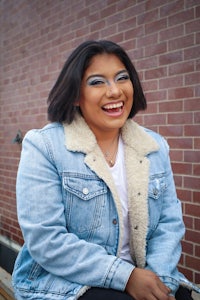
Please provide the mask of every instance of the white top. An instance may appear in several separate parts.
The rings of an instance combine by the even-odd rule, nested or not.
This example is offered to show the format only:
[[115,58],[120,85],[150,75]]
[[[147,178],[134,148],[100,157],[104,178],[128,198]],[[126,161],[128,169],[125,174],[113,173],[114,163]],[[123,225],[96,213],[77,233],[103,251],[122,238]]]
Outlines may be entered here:
[[127,185],[125,168],[124,151],[124,146],[121,137],[119,139],[118,148],[118,152],[116,157],[116,161],[113,167],[109,167],[112,174],[120,199],[122,205],[123,219],[124,231],[124,235],[122,238],[122,247],[120,255],[120,259],[121,258],[130,262],[133,263],[133,262],[130,255],[129,240],[129,225],[128,206]]

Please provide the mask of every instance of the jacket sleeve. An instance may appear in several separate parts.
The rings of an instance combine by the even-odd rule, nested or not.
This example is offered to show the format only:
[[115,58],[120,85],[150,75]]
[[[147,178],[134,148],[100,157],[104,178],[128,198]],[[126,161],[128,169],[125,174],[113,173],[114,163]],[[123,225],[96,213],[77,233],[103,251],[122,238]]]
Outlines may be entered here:
[[160,144],[159,157],[155,157],[154,163],[161,164],[165,175],[165,186],[160,197],[161,205],[160,213],[158,221],[153,232],[147,240],[146,257],[147,264],[146,268],[156,273],[165,284],[172,290],[172,294],[175,293],[179,285],[179,274],[177,267],[181,254],[181,240],[185,232],[185,229],[182,216],[181,202],[177,198],[171,165],[169,155],[169,147],[166,141],[160,136]]
[[17,205],[18,217],[25,243],[32,258],[49,273],[60,276],[68,281],[90,286],[96,286],[124,290],[127,282],[134,266],[112,255],[108,255],[106,251],[102,246],[81,240],[74,234],[67,232],[62,193],[62,187],[60,174],[56,167],[53,155],[53,151],[49,151],[49,147],[47,139],[41,131],[37,130],[30,130],[24,139],[21,157],[17,178]]

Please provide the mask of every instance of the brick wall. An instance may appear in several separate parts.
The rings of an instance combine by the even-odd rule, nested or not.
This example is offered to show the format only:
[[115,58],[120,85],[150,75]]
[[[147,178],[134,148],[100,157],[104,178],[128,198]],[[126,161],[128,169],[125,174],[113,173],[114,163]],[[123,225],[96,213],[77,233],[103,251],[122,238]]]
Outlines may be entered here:
[[171,156],[178,196],[182,200],[184,217],[187,230],[183,243],[183,253],[180,264],[181,270],[193,281],[200,283],[200,151],[200,46],[200,0],[151,0],[147,1],[135,0],[74,0],[57,0],[20,0],[16,1],[8,0],[0,2],[0,34],[1,75],[0,122],[0,212],[1,235],[21,244],[22,238],[17,222],[15,198],[15,181],[20,152],[20,145],[11,143],[19,128],[24,135],[29,128],[38,128],[46,124],[46,98],[66,58],[73,48],[86,39],[110,39],[121,44],[128,52],[134,63],[140,75],[146,94],[148,102],[148,108],[146,112],[137,116],[136,120],[142,124],[155,130],[166,137],[171,147]]

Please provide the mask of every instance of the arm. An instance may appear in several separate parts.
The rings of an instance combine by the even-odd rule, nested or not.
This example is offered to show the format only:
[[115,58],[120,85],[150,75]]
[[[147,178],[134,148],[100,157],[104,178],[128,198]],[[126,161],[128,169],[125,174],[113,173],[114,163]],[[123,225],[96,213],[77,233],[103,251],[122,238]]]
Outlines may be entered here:
[[182,218],[182,214],[181,203],[177,198],[169,156],[169,148],[165,140],[161,138],[160,149],[160,161],[164,163],[164,169],[166,176],[165,180],[166,186],[161,195],[161,198],[154,201],[162,201],[162,204],[159,219],[156,228],[150,238],[147,242],[147,265],[146,269],[150,270],[157,274],[160,278],[172,291],[174,294],[179,284],[178,280],[178,276],[177,265],[179,261],[181,254],[181,244],[180,242],[184,234],[185,230]]
[[23,149],[17,177],[17,205],[19,222],[22,230],[25,242],[30,253],[34,260],[48,272],[64,278],[67,280],[85,285],[105,287],[122,290],[124,289],[131,272],[134,267],[130,264],[112,255],[108,255],[105,249],[98,245],[81,240],[74,234],[68,233],[66,226],[66,222],[63,202],[61,177],[57,169],[52,150],[45,136],[39,131],[31,131],[26,136],[23,142]]
[[[152,181],[153,184],[151,188],[158,188],[160,182],[159,192],[155,198],[149,199],[150,221],[151,235],[147,238],[146,260],[147,264],[145,269],[135,268],[130,277],[125,290],[137,300],[145,299],[146,300],[155,298],[161,300],[175,300],[174,296],[171,295],[171,291],[174,293],[178,285],[176,268],[181,254],[180,241],[184,232],[184,228],[182,220],[182,215],[180,203],[177,199],[168,153],[169,155],[168,146],[163,138],[160,139],[160,149],[159,153],[153,153],[150,158]],[[162,174],[166,174],[164,180]],[[160,165],[158,169],[158,164]]]

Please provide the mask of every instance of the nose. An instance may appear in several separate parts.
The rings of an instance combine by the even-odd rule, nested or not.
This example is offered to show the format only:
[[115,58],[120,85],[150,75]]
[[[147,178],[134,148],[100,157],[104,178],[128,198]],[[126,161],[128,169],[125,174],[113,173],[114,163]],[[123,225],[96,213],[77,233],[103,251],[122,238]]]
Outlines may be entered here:
[[108,98],[118,98],[122,93],[122,92],[118,85],[114,82],[112,83],[110,83],[107,87],[107,89],[106,94]]

